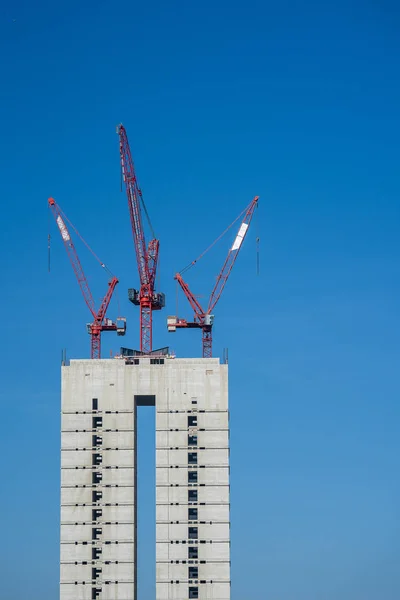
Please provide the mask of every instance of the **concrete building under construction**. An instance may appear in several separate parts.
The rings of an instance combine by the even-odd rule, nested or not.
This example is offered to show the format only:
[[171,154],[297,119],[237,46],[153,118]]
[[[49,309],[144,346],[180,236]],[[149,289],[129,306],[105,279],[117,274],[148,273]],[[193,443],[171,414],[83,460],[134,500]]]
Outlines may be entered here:
[[213,358],[189,359],[143,356],[120,359],[96,360],[74,360],[62,368],[61,550],[60,600],[137,600],[137,518],[136,421],[137,407],[144,405],[156,406],[156,600],[178,600],[199,599],[230,600],[229,444],[228,385],[228,366]]
[[[194,313],[192,321],[172,315],[167,318],[167,331],[198,329],[202,331],[203,359],[176,358],[164,353],[169,349],[153,350],[152,313],[165,307],[165,295],[156,291],[159,240],[155,236],[137,179],[125,128],[119,124],[117,131],[119,138],[121,174],[126,190],[140,284],[139,289],[128,289],[128,298],[140,311],[140,350],[121,349],[121,356],[106,360],[101,360],[101,334],[110,330],[124,336],[127,320],[120,316],[114,321],[105,316],[118,280],[107,268],[110,277],[107,293],[97,308],[67,225],[81,236],[52,197],[48,201],[83,296],[92,318],[86,329],[91,337],[91,360],[74,360],[62,366],[61,523],[61,565],[60,600],[137,600],[137,556],[140,551],[137,544],[137,409],[141,406],[155,406],[156,417],[156,600],[230,600],[230,558],[228,366],[212,356],[213,313],[224,289],[245,238],[258,202],[257,195],[231,225],[240,219],[239,228],[216,280],[207,305],[202,306],[182,275],[198,261],[215,243],[175,276]],[[147,244],[144,233],[142,208],[153,237]],[[91,251],[103,269],[106,265]]]

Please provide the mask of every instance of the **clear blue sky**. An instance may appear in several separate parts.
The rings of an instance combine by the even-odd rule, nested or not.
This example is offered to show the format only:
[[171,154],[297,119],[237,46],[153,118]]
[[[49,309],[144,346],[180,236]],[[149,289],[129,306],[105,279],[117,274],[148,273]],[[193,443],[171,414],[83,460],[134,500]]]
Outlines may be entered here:
[[[0,165],[2,289],[1,399],[0,473],[2,600],[53,600],[58,597],[60,348],[66,347],[70,357],[88,357],[87,311],[53,222],[52,270],[47,274],[48,195],[53,195],[99,255],[120,278],[119,303],[111,306],[110,317],[120,311],[129,317],[127,345],[138,346],[137,313],[126,299],[126,288],[138,284],[126,199],[120,192],[116,123],[123,122],[128,132],[140,182],[161,246],[160,288],[167,293],[167,308],[155,321],[155,345],[171,344],[179,356],[200,355],[200,332],[166,333],[165,316],[176,312],[174,274],[211,242],[257,193],[262,204],[216,313],[215,350],[218,356],[227,345],[230,352],[232,515],[232,600],[396,600],[400,597],[399,422],[399,286],[400,18],[398,4],[390,0],[246,2],[135,2],[21,1],[2,5],[0,21],[1,78],[0,95]],[[140,417],[148,426],[141,434],[142,478],[140,600],[154,600],[153,485],[151,411]],[[187,277],[194,290],[207,296],[230,240],[225,240]],[[97,300],[105,293],[106,279],[90,255],[77,245]],[[104,355],[119,348],[117,337],[104,334]],[[261,238],[261,274],[256,276],[255,234]],[[180,316],[191,316],[182,298]]]

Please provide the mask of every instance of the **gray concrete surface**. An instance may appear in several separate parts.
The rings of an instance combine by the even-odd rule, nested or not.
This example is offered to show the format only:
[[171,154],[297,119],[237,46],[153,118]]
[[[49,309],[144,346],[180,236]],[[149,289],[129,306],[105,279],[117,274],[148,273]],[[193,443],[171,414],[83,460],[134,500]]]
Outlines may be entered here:
[[70,365],[62,367],[61,501],[61,537],[60,600],[136,600],[136,469],[136,404],[156,404],[156,600],[187,600],[191,598],[229,600],[230,596],[229,445],[228,388],[226,365],[220,365],[218,359],[181,359],[165,358],[162,363],[152,363],[150,358],[139,358],[139,364],[128,364],[122,359],[96,360],[72,360]]

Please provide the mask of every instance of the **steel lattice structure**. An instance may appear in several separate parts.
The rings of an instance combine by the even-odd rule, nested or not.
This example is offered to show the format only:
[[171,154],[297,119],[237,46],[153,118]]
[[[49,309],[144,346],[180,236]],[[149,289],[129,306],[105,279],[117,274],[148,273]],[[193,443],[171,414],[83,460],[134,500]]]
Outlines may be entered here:
[[203,358],[212,358],[212,330],[214,318],[213,312],[221,296],[245,238],[256,207],[260,198],[256,196],[249,205],[246,210],[238,232],[222,267],[210,296],[207,309],[204,310],[197,299],[191,291],[188,285],[183,279],[180,273],[175,274],[175,278],[183,291],[191,306],[194,312],[194,320],[190,322],[184,319],[173,317],[168,317],[168,331],[173,332],[178,328],[198,328],[202,329],[202,340]]
[[159,310],[165,306],[165,295],[155,291],[155,284],[159,254],[159,240],[155,238],[154,232],[152,231],[153,237],[146,247],[141,208],[143,207],[148,217],[144,203],[141,190],[138,184],[127,135],[125,128],[121,125],[116,129],[119,137],[120,156],[122,175],[125,184],[137,262],[140,284],[140,290],[130,289],[128,293],[129,300],[140,307],[140,351],[144,354],[149,354],[152,350],[152,314],[153,310]]
[[88,332],[91,336],[91,359],[97,359],[101,358],[101,331],[116,331],[118,335],[124,335],[126,330],[126,319],[120,316],[116,322],[106,318],[106,314],[113,294],[118,282],[117,278],[113,275],[108,284],[108,290],[101,303],[100,308],[96,312],[95,303],[90,288],[81,263],[67,227],[65,215],[59,206],[53,198],[49,198],[48,203],[60,232],[64,245],[80,288],[85,301],[93,317],[93,322],[87,325]]

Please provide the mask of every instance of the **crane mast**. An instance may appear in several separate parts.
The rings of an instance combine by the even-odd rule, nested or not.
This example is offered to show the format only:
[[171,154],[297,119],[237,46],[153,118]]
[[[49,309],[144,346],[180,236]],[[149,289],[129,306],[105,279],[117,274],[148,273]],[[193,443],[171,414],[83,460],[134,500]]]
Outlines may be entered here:
[[202,342],[203,358],[212,358],[212,330],[214,319],[213,312],[222,294],[247,233],[251,221],[256,207],[258,204],[259,197],[255,196],[252,201],[244,212],[245,213],[237,234],[222,267],[210,296],[207,309],[204,310],[197,299],[192,292],[180,273],[175,274],[175,278],[185,295],[194,312],[194,319],[192,322],[174,316],[168,317],[167,321],[168,331],[175,332],[177,328],[200,328],[202,331]]
[[165,305],[165,295],[155,291],[155,285],[159,253],[159,240],[155,238],[149,218],[149,223],[153,237],[146,247],[142,215],[142,206],[148,218],[141,190],[138,184],[133,161],[126,131],[122,124],[116,129],[119,136],[120,157],[122,176],[126,190],[133,237],[140,283],[140,290],[132,288],[128,290],[128,298],[134,304],[140,307],[140,351],[144,354],[150,354],[152,350],[152,311],[162,309]]
[[107,292],[102,301],[98,311],[96,311],[95,304],[90,288],[81,263],[66,224],[66,218],[60,207],[53,198],[49,198],[48,203],[53,215],[59,230],[74,272],[86,304],[91,312],[93,318],[93,322],[87,325],[87,330],[91,337],[91,359],[97,359],[101,358],[101,331],[117,331],[117,335],[125,335],[126,327],[126,319],[119,316],[116,323],[105,317],[114,291],[119,280],[114,276],[109,280]]

